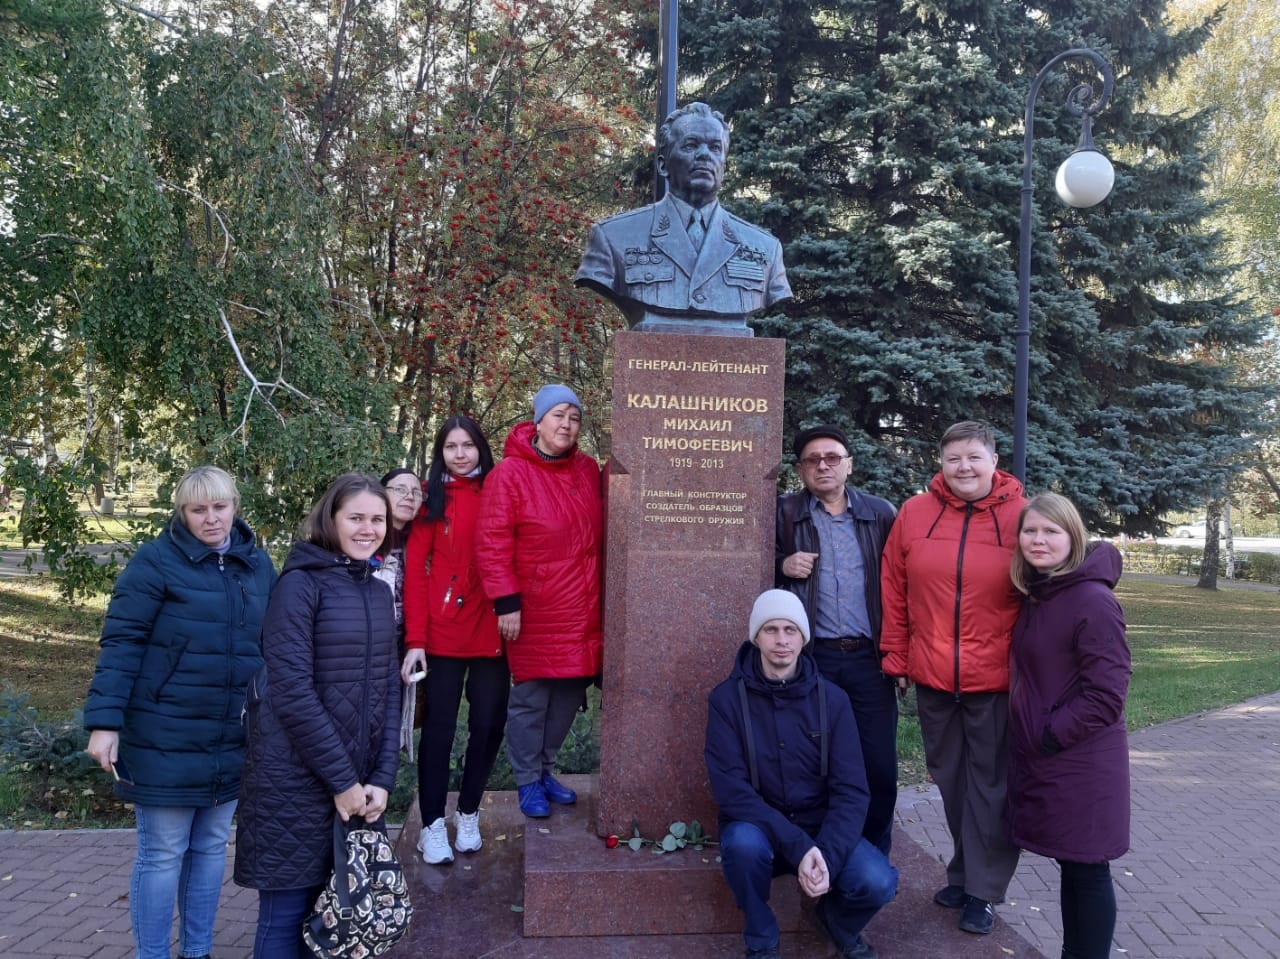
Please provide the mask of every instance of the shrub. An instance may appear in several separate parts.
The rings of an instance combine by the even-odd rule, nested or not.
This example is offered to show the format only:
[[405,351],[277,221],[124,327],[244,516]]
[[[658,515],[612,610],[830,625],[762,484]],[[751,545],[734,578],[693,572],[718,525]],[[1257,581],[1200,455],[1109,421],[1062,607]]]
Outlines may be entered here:
[[1245,571],[1245,578],[1254,581],[1280,585],[1280,556],[1269,553],[1249,553],[1247,567]]
[[[1120,546],[1126,572],[1199,578],[1203,559],[1203,546],[1167,546],[1152,542],[1130,542]],[[1267,553],[1236,551],[1236,579],[1280,584],[1280,557]],[[1220,553],[1219,577],[1225,577],[1225,555]]]
[[127,807],[112,796],[111,780],[84,751],[88,738],[80,711],[71,719],[47,721],[41,719],[24,694],[18,694],[6,679],[3,692],[4,712],[0,717],[0,817],[6,824],[33,825],[77,825],[88,822],[92,825],[116,825],[128,819]]

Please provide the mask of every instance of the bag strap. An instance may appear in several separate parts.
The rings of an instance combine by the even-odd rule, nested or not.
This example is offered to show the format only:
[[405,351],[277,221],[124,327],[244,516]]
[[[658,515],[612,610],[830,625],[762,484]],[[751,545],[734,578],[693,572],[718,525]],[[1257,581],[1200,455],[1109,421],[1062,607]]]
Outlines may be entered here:
[[818,699],[820,723],[820,766],[822,779],[826,780],[828,775],[829,757],[828,726],[828,706],[825,686],[825,682],[819,677],[818,686]]
[[351,902],[351,896],[348,870],[347,837],[348,827],[335,812],[333,826],[334,886],[338,902],[338,941],[345,941],[347,937],[347,924],[355,917]]
[[[348,937],[348,925],[354,918],[351,897],[347,844],[348,834],[358,819],[363,825],[363,817],[354,816],[345,824],[335,809],[333,816],[333,881],[338,904],[338,940],[345,941]],[[364,779],[365,742],[367,738],[372,632],[372,621],[367,592],[364,598],[366,625],[366,640],[363,691],[363,707],[360,712],[360,730],[356,753],[357,775]]]
[[747,691],[744,679],[739,676],[738,687],[739,695],[743,718],[745,745],[751,782],[754,791],[759,792],[759,776],[757,759]]

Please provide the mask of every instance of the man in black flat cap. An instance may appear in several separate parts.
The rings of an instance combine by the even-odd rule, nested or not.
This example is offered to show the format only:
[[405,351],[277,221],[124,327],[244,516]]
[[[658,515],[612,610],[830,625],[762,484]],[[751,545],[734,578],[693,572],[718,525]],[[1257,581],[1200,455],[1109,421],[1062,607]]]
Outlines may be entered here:
[[852,463],[846,434],[834,425],[821,425],[800,431],[792,443],[805,489],[778,497],[775,557],[775,586],[795,593],[805,606],[813,632],[812,654],[821,673],[848,693],[858,726],[870,798],[862,835],[887,855],[890,849],[897,788],[896,726],[898,713],[895,686],[882,674],[879,641],[881,619],[880,556],[897,511],[889,502],[846,485]]

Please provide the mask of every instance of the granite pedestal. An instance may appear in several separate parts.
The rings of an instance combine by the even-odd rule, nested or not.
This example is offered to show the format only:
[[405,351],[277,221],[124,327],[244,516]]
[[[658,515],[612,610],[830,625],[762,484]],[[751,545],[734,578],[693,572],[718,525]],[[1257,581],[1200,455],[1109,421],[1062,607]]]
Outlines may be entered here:
[[697,820],[712,831],[716,814],[703,759],[707,694],[730,670],[736,650],[746,638],[747,616],[758,593],[772,585],[776,478],[780,467],[785,344],[783,340],[621,333],[615,337],[611,459],[609,463],[603,708],[601,714],[600,813],[596,831],[629,836],[635,821],[645,836],[662,836],[669,822]]
[[[703,758],[708,692],[730,672],[755,597],[772,583],[776,476],[780,464],[785,343],[781,340],[625,332],[614,338],[612,436],[608,478],[604,661],[598,801],[581,825],[595,835],[543,841],[539,830],[527,839],[524,929],[527,936],[682,934],[740,930],[741,918],[712,854],[607,853],[600,839],[610,834],[661,839],[671,822],[699,823],[707,833],[716,833],[716,813]],[[778,914],[784,929],[794,929],[800,915],[793,882],[780,893]]]
[[[544,888],[554,877],[525,870],[529,854],[549,862],[576,849],[588,857],[609,856],[603,863],[669,859],[622,849],[604,850],[590,823],[594,777],[568,775],[564,780],[583,796],[578,807],[555,807],[549,820],[528,820],[520,813],[514,792],[487,793],[480,811],[484,848],[475,854],[459,854],[450,866],[425,865],[415,847],[421,828],[416,807],[410,811],[396,849],[405,870],[416,911],[408,934],[390,955],[403,959],[741,959],[744,950],[739,925],[730,932],[630,934],[605,926],[591,911],[590,887],[610,879],[571,870],[561,873],[559,889]],[[901,872],[899,896],[875,917],[865,933],[882,959],[1045,959],[998,916],[994,934],[975,937],[957,930],[957,913],[932,904],[932,892],[946,882],[944,866],[898,829],[895,833],[893,857]],[[836,952],[816,923],[809,904],[800,902],[794,879],[780,878],[774,884],[774,903],[781,913],[790,908],[785,897],[791,896],[796,915],[781,940],[785,958],[830,959]],[[633,904],[649,913],[678,914],[685,904],[669,898],[661,882],[655,880],[624,892],[635,899],[619,904],[623,908]],[[527,907],[548,896],[555,897],[541,910],[563,927],[576,926],[578,935],[528,936],[523,930]],[[456,795],[449,795],[448,815],[452,816]]]

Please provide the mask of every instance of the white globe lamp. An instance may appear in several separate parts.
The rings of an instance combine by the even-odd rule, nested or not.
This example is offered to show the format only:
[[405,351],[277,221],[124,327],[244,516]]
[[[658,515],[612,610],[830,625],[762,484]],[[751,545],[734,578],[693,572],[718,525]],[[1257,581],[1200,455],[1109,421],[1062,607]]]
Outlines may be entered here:
[[1076,149],[1059,167],[1056,176],[1056,191],[1064,203],[1076,208],[1086,208],[1094,206],[1106,198],[1114,187],[1115,175],[1113,166],[1105,154],[1094,147]]

